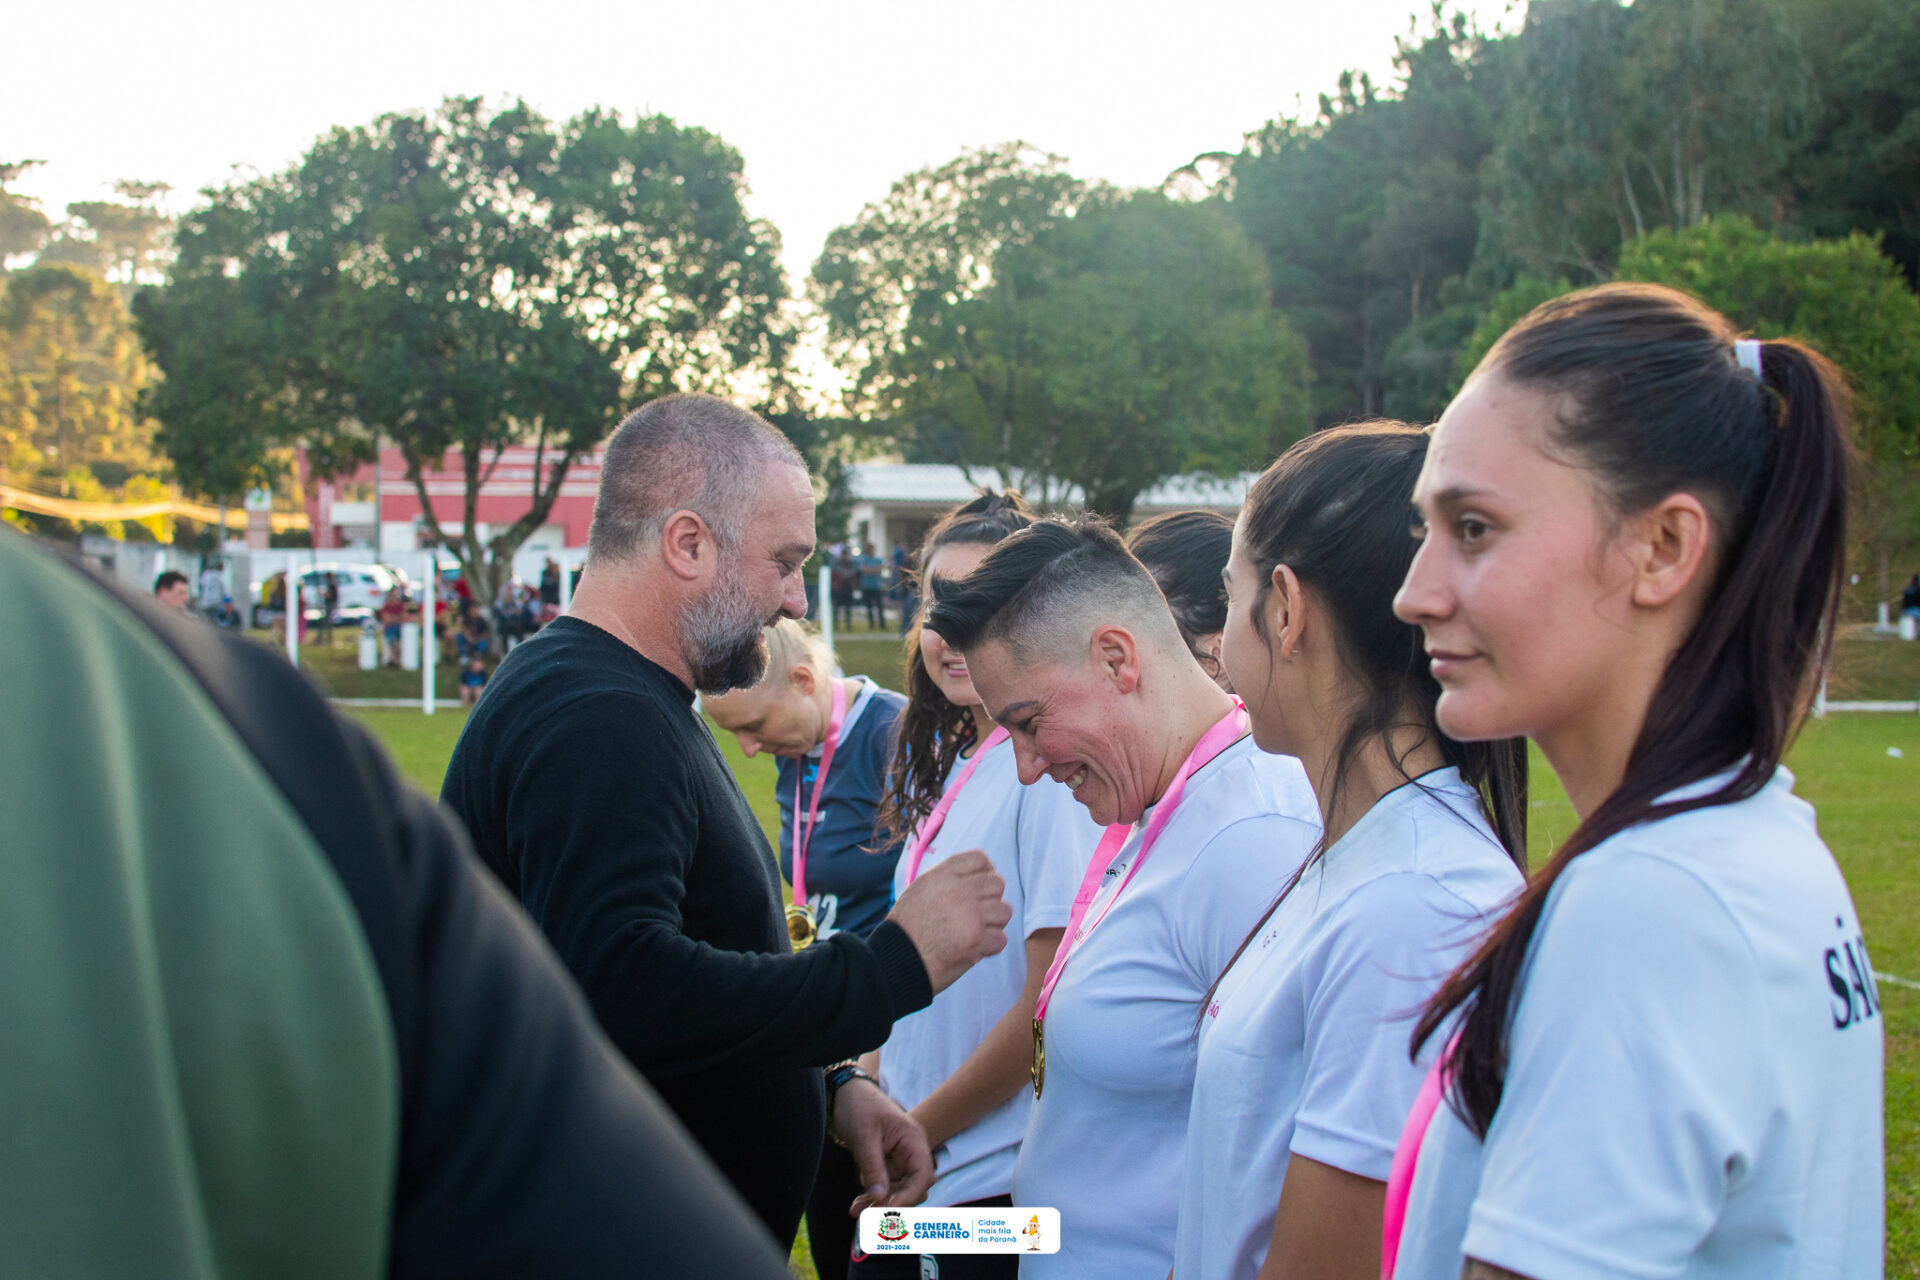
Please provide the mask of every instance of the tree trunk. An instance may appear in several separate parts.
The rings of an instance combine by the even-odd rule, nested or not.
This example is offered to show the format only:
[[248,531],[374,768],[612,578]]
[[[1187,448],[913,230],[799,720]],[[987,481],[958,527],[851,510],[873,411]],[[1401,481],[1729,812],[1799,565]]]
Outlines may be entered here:
[[1632,226],[1632,238],[1639,238],[1645,234],[1644,220],[1630,174],[1624,159],[1619,162],[1623,193],[1631,216]]
[[1377,402],[1373,356],[1373,330],[1370,303],[1370,290],[1363,288],[1361,295],[1361,353],[1360,386],[1363,417],[1371,419],[1377,415]]

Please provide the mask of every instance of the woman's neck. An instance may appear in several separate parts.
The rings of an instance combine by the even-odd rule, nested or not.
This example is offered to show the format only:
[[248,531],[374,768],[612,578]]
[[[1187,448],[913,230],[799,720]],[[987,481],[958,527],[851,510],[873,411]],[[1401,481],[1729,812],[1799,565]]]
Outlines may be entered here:
[[1325,847],[1331,848],[1388,793],[1425,773],[1446,765],[1436,734],[1420,727],[1418,717],[1408,717],[1397,729],[1367,739],[1352,761],[1343,762],[1337,757],[1344,733],[1329,734],[1302,749],[1300,755],[1322,813]]

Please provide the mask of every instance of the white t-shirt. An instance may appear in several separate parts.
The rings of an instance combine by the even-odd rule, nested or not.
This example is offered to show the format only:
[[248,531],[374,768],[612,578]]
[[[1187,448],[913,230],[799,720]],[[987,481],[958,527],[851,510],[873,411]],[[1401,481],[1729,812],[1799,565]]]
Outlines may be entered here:
[[[906,1109],[918,1105],[961,1066],[1020,997],[1028,976],[1024,940],[1037,930],[1066,926],[1076,892],[1102,832],[1064,785],[1046,778],[1027,788],[1019,783],[1013,745],[1005,741],[985,752],[920,864],[921,875],[954,853],[983,849],[1006,884],[1004,898],[1014,913],[1007,927],[1009,946],[982,960],[936,997],[930,1006],[896,1022],[880,1056],[882,1087]],[[925,1203],[948,1206],[1006,1193],[1032,1101],[1031,1091],[1024,1088],[943,1145],[936,1158],[937,1178]],[[909,858],[904,850],[894,872],[895,897],[904,890]],[[951,789],[967,762],[956,762],[945,784]]]
[[[1202,998],[1320,835],[1319,811],[1301,765],[1295,758],[1264,754],[1247,736],[1190,776],[1182,801],[1124,894],[1069,960],[1051,999],[1045,1023],[1046,1074],[1043,1095],[1035,1106],[1012,1182],[1015,1204],[1058,1208],[1061,1214],[1061,1251],[1051,1255],[1022,1255],[1021,1276],[1164,1280],[1171,1263],[1196,1055],[1195,1029]],[[1094,920],[1136,857],[1147,818],[1113,862],[1087,917]]]
[[1202,1025],[1181,1195],[1175,1275],[1213,1279],[1256,1276],[1264,1260],[1289,1159],[1294,1154],[1384,1183],[1400,1133],[1426,1069],[1408,1058],[1416,1012],[1523,884],[1521,873],[1484,822],[1475,792],[1447,767],[1384,795],[1304,876],[1225,977]]
[[1792,776],[1784,768],[1753,798],[1697,810],[1625,831],[1575,859],[1553,887],[1532,944],[1514,1021],[1504,1093],[1484,1146],[1446,1105],[1437,1111],[1420,1150],[1396,1277],[1458,1280],[1464,1255],[1541,1280],[1880,1277],[1883,1265],[1882,1023],[1857,916],[1839,869],[1817,834],[1813,809],[1791,794]]

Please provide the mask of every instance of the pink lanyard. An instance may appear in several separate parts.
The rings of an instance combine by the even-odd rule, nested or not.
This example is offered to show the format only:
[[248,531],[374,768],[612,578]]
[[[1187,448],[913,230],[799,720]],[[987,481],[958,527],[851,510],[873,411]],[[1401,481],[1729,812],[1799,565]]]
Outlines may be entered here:
[[1411,1188],[1421,1145],[1442,1100],[1448,1081],[1449,1065],[1455,1042],[1450,1042],[1426,1075],[1407,1118],[1394,1155],[1386,1187],[1382,1229],[1382,1280],[1392,1280],[1409,1205]]
[[794,903],[803,906],[807,903],[805,876],[806,857],[821,797],[847,713],[848,701],[844,684],[836,678],[833,682],[832,710],[804,826],[800,822],[801,775],[804,770],[804,757],[795,773],[794,820],[791,878]]
[[997,726],[981,744],[954,783],[946,792],[917,831],[915,842],[909,852],[904,884],[910,886],[917,877],[926,852],[943,824],[951,808],[979,764],[988,752],[1009,737],[1007,729]]
[[1146,829],[1137,856],[1097,917],[1087,924],[1085,918],[1098,893],[1107,869],[1127,842],[1134,828],[1118,824],[1109,827],[1103,836],[1076,895],[1066,930],[1048,971],[1036,1003],[1034,1018],[1037,1030],[1043,1022],[1053,992],[1071,955],[1108,915],[1134,877],[1145,864],[1162,830],[1180,805],[1188,778],[1246,734],[1247,721],[1243,705],[1236,700],[1235,707],[1203,736],[1181,766],[1160,801]]

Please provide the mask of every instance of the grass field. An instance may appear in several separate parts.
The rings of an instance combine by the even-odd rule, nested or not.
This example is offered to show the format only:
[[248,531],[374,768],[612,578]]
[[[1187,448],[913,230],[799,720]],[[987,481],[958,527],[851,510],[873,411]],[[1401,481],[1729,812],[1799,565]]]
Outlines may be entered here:
[[[1920,717],[1910,715],[1846,714],[1810,723],[1789,758],[1799,793],[1818,808],[1822,831],[1852,887],[1877,972],[1920,983]],[[1920,989],[1884,980],[1879,986],[1886,1038],[1887,1276],[1920,1280]],[[404,773],[429,794],[435,795],[465,716],[456,710],[425,717],[415,709],[348,709],[382,739]],[[1844,694],[1835,687],[1832,697],[1913,698],[1920,687],[1920,644],[1858,639],[1842,647],[1841,676],[1853,682]],[[1529,851],[1536,866],[1574,826],[1574,816],[1554,776],[1535,756]],[[744,760],[730,734],[717,737],[768,832],[778,830],[771,759]],[[898,685],[899,649],[897,638],[842,637],[838,648],[847,670]],[[813,1276],[802,1249],[796,1252],[796,1275]],[[419,675],[406,673],[417,695]]]

